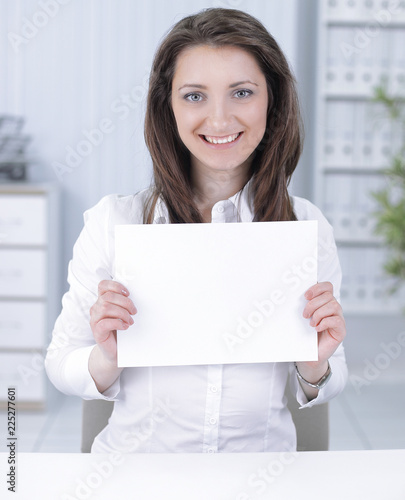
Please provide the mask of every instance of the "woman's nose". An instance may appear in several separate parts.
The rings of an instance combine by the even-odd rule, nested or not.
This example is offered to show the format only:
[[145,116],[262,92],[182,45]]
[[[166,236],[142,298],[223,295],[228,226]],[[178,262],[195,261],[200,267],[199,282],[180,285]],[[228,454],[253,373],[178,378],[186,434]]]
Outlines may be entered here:
[[228,132],[227,129],[232,115],[228,104],[221,99],[213,100],[207,110],[208,111],[206,119],[208,125],[215,131],[223,131]]

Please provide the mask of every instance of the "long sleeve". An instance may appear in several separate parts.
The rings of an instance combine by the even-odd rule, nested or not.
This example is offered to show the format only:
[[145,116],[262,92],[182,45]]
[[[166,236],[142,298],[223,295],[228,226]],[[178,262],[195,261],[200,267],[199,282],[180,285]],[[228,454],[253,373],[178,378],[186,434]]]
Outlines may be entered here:
[[62,298],[62,311],[55,323],[51,342],[48,348],[45,362],[45,366],[48,376],[52,382],[60,391],[70,395],[76,395],[86,399],[112,399],[119,393],[119,380],[103,394],[99,393],[88,369],[88,360],[95,343],[89,322],[90,318],[90,309],[97,299],[98,283],[105,279],[112,279],[111,244],[111,233],[109,220],[110,214],[111,196],[106,196],[98,204],[84,214],[84,226],[74,246],[72,259],[69,264],[68,275],[69,290]]
[[[340,303],[340,291],[342,274],[333,233],[333,229],[319,209],[306,200],[294,197],[294,209],[299,220],[314,219],[318,220],[318,282],[323,282],[328,281],[332,283],[335,297]],[[311,406],[329,401],[342,391],[347,381],[348,373],[343,345],[341,344],[329,360],[332,372],[332,376],[327,384],[319,392],[317,397],[308,402],[308,401],[295,373],[295,368],[292,364],[290,368],[290,386],[298,401],[302,408]]]

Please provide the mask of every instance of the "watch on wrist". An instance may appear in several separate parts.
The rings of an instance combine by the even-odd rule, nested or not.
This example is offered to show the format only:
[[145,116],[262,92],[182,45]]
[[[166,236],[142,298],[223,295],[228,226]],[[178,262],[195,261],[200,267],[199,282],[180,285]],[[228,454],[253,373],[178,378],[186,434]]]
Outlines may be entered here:
[[311,383],[306,380],[300,373],[298,369],[297,364],[294,362],[295,367],[297,376],[301,381],[307,385],[319,390],[320,389],[324,387],[331,377],[332,373],[330,365],[328,360],[328,367],[326,372],[316,384]]

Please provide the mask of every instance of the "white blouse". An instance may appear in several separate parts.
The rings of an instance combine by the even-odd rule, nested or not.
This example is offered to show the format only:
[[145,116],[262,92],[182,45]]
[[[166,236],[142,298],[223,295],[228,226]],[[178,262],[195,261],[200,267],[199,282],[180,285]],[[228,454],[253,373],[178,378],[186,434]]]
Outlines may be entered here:
[[[104,394],[99,393],[88,369],[89,355],[95,344],[89,321],[89,309],[96,302],[98,282],[105,279],[114,279],[114,225],[119,224],[142,224],[143,205],[149,190],[145,190],[137,194],[128,196],[108,195],[84,214],[85,225],[74,247],[68,271],[69,291],[63,296],[61,313],[56,322],[45,362],[48,377],[60,391],[87,399],[102,399],[115,401],[113,413],[106,428],[97,436],[92,447],[92,452],[248,452],[289,451],[296,449],[296,434],[291,415],[286,405],[285,390],[289,373],[291,388],[302,408],[325,402],[337,395],[343,388],[347,379],[347,370],[343,346],[339,347],[330,360],[332,377],[316,398],[309,402],[297,380],[292,363],[271,363],[139,368],[125,368],[116,382]],[[318,209],[306,199],[292,197],[297,220],[318,220],[319,236],[318,261],[318,281],[329,281],[333,284],[335,297],[339,300],[341,273],[332,228]],[[248,184],[243,190],[229,199],[216,203],[212,210],[212,223],[237,222],[251,222],[253,217],[252,202]],[[155,209],[154,223],[169,223],[166,206],[160,200]]]

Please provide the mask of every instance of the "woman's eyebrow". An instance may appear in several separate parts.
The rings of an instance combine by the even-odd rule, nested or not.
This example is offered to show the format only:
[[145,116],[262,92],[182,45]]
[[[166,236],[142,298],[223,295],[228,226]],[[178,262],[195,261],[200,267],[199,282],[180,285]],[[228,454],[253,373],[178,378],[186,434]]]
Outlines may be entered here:
[[[187,83],[183,85],[178,89],[179,91],[184,88],[188,87],[195,88],[204,89],[208,88],[204,85],[193,83]],[[242,80],[244,81],[239,81],[229,85],[229,88],[233,88],[244,84],[249,83],[256,86],[260,86],[258,84],[250,80]]]
[[177,90],[179,91],[184,88],[189,87],[193,88],[206,89],[207,87],[203,85],[199,84],[189,83],[187,83],[183,85]]
[[240,81],[232,84],[228,87],[232,88],[248,83],[252,84],[256,86],[260,86],[258,84],[250,80],[243,80],[245,81]]

